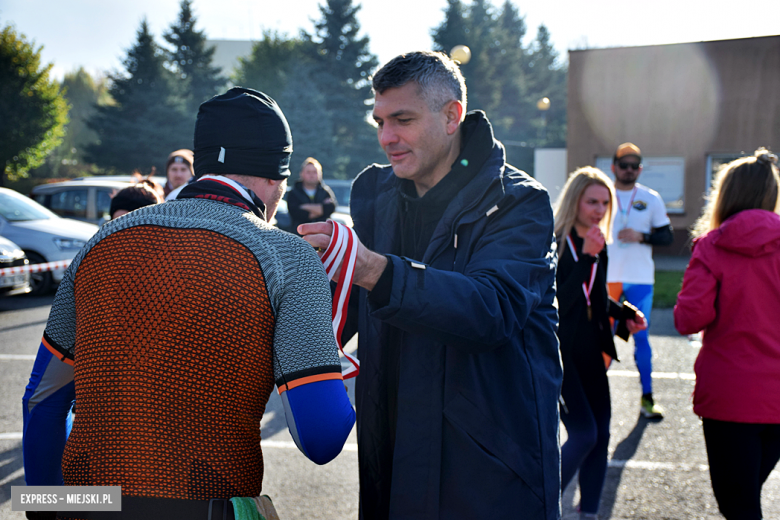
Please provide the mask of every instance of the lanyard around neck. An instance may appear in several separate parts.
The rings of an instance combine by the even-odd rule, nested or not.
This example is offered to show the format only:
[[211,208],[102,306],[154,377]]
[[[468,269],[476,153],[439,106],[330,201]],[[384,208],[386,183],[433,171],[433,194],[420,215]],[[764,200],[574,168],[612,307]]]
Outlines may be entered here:
[[[591,271],[588,283],[584,282],[582,284],[582,288],[588,307],[588,319],[591,320],[591,299],[590,297],[595,281],[597,265],[595,262],[591,267]],[[568,246],[571,252],[575,262],[579,262],[579,257],[575,248],[570,233],[566,238]]]
[[634,186],[627,208],[624,210],[620,201],[620,197],[615,197],[617,200],[618,208],[622,216],[624,228],[627,224],[628,218],[630,212],[633,205],[634,199],[637,192],[637,188],[638,187]]

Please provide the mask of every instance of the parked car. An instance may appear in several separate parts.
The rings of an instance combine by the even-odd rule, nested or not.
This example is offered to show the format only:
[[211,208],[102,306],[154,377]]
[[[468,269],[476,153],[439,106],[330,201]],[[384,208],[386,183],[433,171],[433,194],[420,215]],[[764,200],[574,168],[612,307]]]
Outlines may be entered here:
[[[78,252],[99,228],[93,224],[61,217],[29,198],[11,189],[0,188],[0,234],[18,245],[25,252],[30,264],[34,264],[73,259]],[[61,268],[55,270],[31,274],[32,294],[44,294],[55,284],[61,282],[65,269]]]
[[349,207],[351,190],[353,180],[329,179],[325,179],[324,183],[330,187],[336,197],[338,205],[335,212],[350,215]]
[[[62,217],[73,219],[100,225],[110,219],[109,211],[111,199],[116,192],[135,183],[135,179],[130,176],[105,176],[101,177],[84,177],[66,181],[39,185],[34,187],[31,192],[30,197],[43,206]],[[157,182],[166,180],[159,178],[152,178]]]
[[[332,189],[337,200],[338,205],[333,213],[329,218],[335,221],[350,227],[354,226],[350,215],[349,204],[352,180],[344,180],[326,179],[322,181]],[[291,228],[291,221],[288,208],[287,201],[283,199],[279,202],[274,220],[271,223],[282,229],[293,233],[296,231]],[[287,191],[291,190],[292,186],[288,185]]]
[[[0,297],[8,296],[27,293],[31,291],[30,278],[30,273],[22,273],[18,274],[0,274]],[[26,256],[19,246],[4,237],[0,236],[0,269],[12,267],[18,267],[28,265],[28,260]]]
[[353,180],[327,179],[324,181],[332,190],[336,198],[338,206],[330,218],[335,221],[351,227],[353,226],[353,222],[351,218],[350,207],[349,208],[351,189]]

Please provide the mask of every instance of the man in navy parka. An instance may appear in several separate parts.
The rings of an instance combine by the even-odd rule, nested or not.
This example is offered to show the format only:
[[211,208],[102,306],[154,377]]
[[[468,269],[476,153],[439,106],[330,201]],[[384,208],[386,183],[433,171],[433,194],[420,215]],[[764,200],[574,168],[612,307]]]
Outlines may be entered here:
[[[361,370],[356,382],[360,484],[360,516],[364,519],[556,519],[560,517],[560,477],[558,431],[558,401],[562,376],[557,336],[553,216],[547,191],[529,176],[505,163],[504,147],[494,139],[491,125],[481,110],[465,114],[466,87],[457,65],[441,53],[417,52],[395,57],[372,77],[376,97],[373,113],[380,143],[392,164],[368,166],[354,181],[350,208],[360,243],[353,283],[361,288],[353,292],[345,340],[358,330]],[[331,231],[330,222],[300,225],[299,231],[315,247],[326,247]]]

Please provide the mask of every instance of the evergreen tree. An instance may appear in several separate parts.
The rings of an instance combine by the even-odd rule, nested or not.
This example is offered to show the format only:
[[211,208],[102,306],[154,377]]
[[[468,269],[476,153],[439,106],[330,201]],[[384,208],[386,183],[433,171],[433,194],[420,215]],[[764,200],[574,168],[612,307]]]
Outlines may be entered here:
[[49,74],[52,64],[41,66],[40,52],[42,48],[35,49],[34,44],[27,41],[24,35],[18,35],[12,26],[6,26],[0,33],[0,168],[0,186],[4,185],[6,175],[10,181],[27,176],[30,169],[42,164],[47,154],[60,143],[68,117],[68,107],[57,81],[50,81]]
[[[493,124],[495,134],[507,146],[507,159],[520,168],[533,172],[533,148],[538,147],[565,146],[566,67],[558,63],[557,55],[551,43],[549,31],[542,25],[533,44],[527,48],[523,43],[526,33],[525,20],[510,0],[505,0],[499,11],[494,9],[487,0],[473,0],[466,9],[459,0],[448,0],[444,21],[432,31],[435,49],[448,53],[457,43],[469,46],[472,56],[468,63],[461,65],[468,91],[468,109],[484,109]],[[547,96],[551,102],[549,110],[543,113],[536,106],[538,101]]]
[[290,85],[291,78],[299,67],[312,65],[311,57],[313,53],[312,44],[302,39],[291,39],[281,34],[270,31],[265,31],[262,39],[254,43],[250,56],[239,58],[239,64],[234,77],[235,83],[250,88],[264,92],[278,101]]
[[104,105],[110,101],[105,80],[96,81],[86,70],[81,68],[66,74],[60,86],[70,107],[69,118],[61,144],[48,155],[43,165],[30,171],[30,177],[38,180],[50,178],[70,178],[96,172],[95,166],[86,162],[86,150],[88,146],[97,142],[98,136],[87,124],[88,120],[95,115],[97,104]]
[[444,10],[445,19],[440,25],[431,31],[431,35],[434,42],[434,49],[449,54],[453,47],[457,45],[466,45],[469,40],[465,17],[463,3],[459,0],[447,0],[447,6]]
[[184,104],[172,88],[172,73],[164,67],[164,54],[154,41],[145,19],[137,32],[137,40],[123,61],[125,72],[111,75],[109,92],[114,101],[114,105],[98,106],[96,115],[90,119],[89,126],[98,133],[99,142],[88,147],[88,159],[103,168],[128,173],[137,169],[143,172],[149,172],[153,166],[162,172],[167,156],[171,151],[181,148],[192,148],[193,127],[190,119],[184,116]]
[[459,0],[448,0],[448,5],[445,11],[445,20],[432,33],[435,49],[448,54],[455,45],[467,45],[471,51],[471,61],[460,66],[465,79],[468,93],[467,110],[484,110],[490,118],[498,109],[500,102],[500,92],[497,91],[494,77],[497,73],[496,58],[500,51],[495,38],[496,24],[491,5],[485,0],[474,0],[466,11]]
[[315,80],[318,76],[316,68],[314,42],[300,38],[291,39],[274,32],[265,32],[262,39],[255,44],[249,57],[241,58],[234,79],[237,84],[262,91],[276,100],[286,117],[293,137],[293,155],[290,163],[294,180],[299,166],[306,157],[316,157],[324,166],[325,172],[332,177],[330,167],[338,162],[338,149],[333,136],[328,130],[334,126],[332,114],[327,108],[327,101],[321,89],[312,87],[318,84]]
[[496,37],[497,27],[495,18],[491,6],[487,0],[474,0],[468,9],[467,24],[469,41],[468,45],[472,54],[471,60],[461,68],[467,83],[469,98],[469,109],[479,109],[485,111],[489,117],[496,115],[501,104],[501,95],[497,78],[497,58],[500,51]]
[[324,169],[333,176],[343,178],[352,177],[369,163],[382,160],[384,156],[376,140],[375,131],[367,121],[368,111],[367,104],[372,97],[370,75],[378,64],[377,58],[368,51],[368,37],[358,37],[360,27],[356,15],[361,6],[353,6],[351,0],[327,0],[327,4],[319,7],[322,17],[315,25],[316,30],[314,35],[303,33],[304,38],[314,44],[315,82],[326,101],[325,110],[333,115],[330,128],[324,127],[320,129],[333,137],[335,149],[341,153],[334,164],[323,164]]
[[[290,76],[287,88],[283,96],[278,101],[288,121],[293,137],[293,151],[291,162],[292,181],[296,180],[302,162],[308,157],[314,157],[323,164],[323,174],[330,178],[336,176],[332,165],[338,164],[342,154],[334,135],[322,130],[335,127],[334,114],[325,108],[327,101],[325,94],[319,89],[311,87],[316,84],[317,73],[311,65],[302,65],[295,68]],[[343,172],[354,176],[357,172],[347,170]]]
[[534,103],[538,100],[546,97],[550,99],[550,108],[543,114],[539,114],[535,120],[535,126],[537,130],[536,147],[564,147],[566,142],[566,134],[567,74],[566,67],[558,64],[558,55],[550,41],[550,34],[547,28],[542,24],[538,29],[536,38],[528,58],[526,75],[528,83],[528,95]]
[[506,146],[507,159],[510,163],[528,168],[532,162],[533,150],[529,145],[534,134],[531,121],[535,114],[535,102],[528,97],[528,81],[525,74],[525,67],[527,59],[527,51],[523,44],[523,40],[526,34],[525,20],[510,0],[505,0],[497,19],[496,38],[499,43],[499,52],[496,58],[497,69],[496,84],[499,85],[501,108],[491,119],[496,135]]
[[207,38],[204,31],[197,31],[195,27],[197,19],[193,16],[191,0],[182,0],[180,4],[181,9],[177,20],[164,35],[165,40],[172,46],[173,50],[168,53],[168,62],[171,69],[176,75],[178,84],[186,102],[187,114],[191,114],[193,129],[199,105],[203,102],[220,93],[226,82],[225,78],[221,76],[221,69],[211,65],[215,51],[215,47],[206,47]]

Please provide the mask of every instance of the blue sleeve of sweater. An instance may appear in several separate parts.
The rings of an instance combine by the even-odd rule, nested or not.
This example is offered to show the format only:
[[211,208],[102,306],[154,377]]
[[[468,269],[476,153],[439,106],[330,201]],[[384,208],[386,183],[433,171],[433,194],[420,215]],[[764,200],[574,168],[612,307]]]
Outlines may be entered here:
[[73,379],[73,367],[62,362],[52,355],[50,351],[41,344],[23,399],[23,455],[26,485],[63,485],[61,464],[64,448],[72,423],[72,409],[75,397],[75,385]]
[[282,391],[281,397],[284,407],[289,431],[301,452],[314,462],[321,465],[329,462],[340,453],[355,422],[355,412],[351,405],[341,378],[313,382]]

